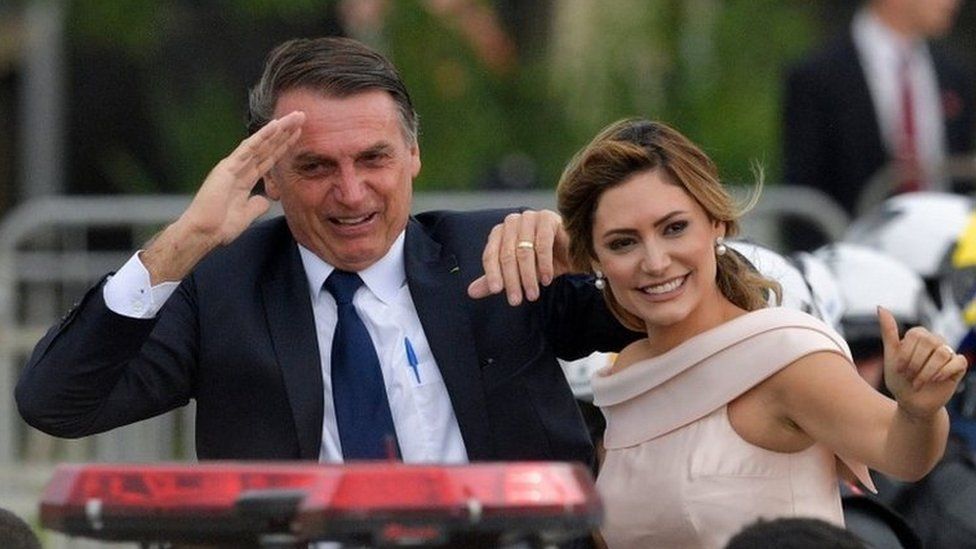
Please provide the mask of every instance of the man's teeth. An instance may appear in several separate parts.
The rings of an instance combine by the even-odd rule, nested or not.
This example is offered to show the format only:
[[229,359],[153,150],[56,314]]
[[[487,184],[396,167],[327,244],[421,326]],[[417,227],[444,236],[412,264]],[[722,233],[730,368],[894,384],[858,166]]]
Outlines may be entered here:
[[368,214],[366,215],[354,218],[335,218],[335,221],[340,224],[344,224],[351,225],[361,223],[367,220],[372,214]]
[[661,284],[644,288],[645,293],[654,294],[663,294],[677,289],[684,281],[684,277]]

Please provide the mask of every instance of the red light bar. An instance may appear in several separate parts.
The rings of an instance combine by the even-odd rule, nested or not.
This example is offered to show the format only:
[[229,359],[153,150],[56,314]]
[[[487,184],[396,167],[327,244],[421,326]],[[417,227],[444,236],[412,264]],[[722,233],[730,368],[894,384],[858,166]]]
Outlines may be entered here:
[[321,477],[301,505],[293,527],[305,539],[353,539],[380,544],[398,544],[445,540],[461,532],[477,535],[524,535],[528,533],[555,541],[584,534],[598,525],[602,517],[602,507],[588,471],[579,464],[532,462],[519,463],[488,463],[460,466],[426,466],[359,464],[344,467],[341,475]]
[[42,495],[41,508],[41,523],[44,527],[74,535],[117,540],[179,539],[183,540],[239,538],[259,527],[238,512],[236,505],[243,494],[265,491],[307,489],[321,471],[317,466],[226,462],[195,465],[181,464],[147,465],[64,465],[58,467]]
[[599,524],[603,511],[588,471],[580,465],[547,462],[478,464],[453,466],[426,466],[384,462],[369,462],[341,465],[211,462],[204,464],[119,465],[69,465],[58,467],[41,500],[41,525],[73,535],[112,540],[210,542],[253,542],[266,535],[288,535],[298,543],[308,540],[331,540],[404,545],[449,541],[457,546],[531,537],[553,542],[583,534]]

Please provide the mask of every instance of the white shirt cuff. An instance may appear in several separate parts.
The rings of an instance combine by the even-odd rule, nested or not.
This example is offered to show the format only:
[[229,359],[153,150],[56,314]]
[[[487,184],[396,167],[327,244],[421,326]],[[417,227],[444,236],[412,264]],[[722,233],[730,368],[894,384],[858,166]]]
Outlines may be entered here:
[[109,278],[103,288],[103,297],[108,308],[115,313],[128,317],[141,319],[154,318],[159,311],[178,286],[179,282],[163,282],[155,286],[151,286],[150,275],[139,257],[141,250],[133,255],[115,274]]

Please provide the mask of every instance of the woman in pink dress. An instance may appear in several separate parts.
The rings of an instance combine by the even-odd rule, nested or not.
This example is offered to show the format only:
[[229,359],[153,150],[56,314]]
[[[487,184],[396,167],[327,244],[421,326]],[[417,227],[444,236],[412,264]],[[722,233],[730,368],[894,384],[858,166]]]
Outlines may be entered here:
[[[509,218],[490,240],[486,254],[486,280],[472,285],[471,295],[479,293],[478,285],[504,287],[512,302],[512,287],[522,286],[527,299],[537,295],[533,289],[569,268],[592,272],[611,309],[624,325],[647,334],[622,351],[613,366],[593,377],[594,401],[606,415],[605,454],[597,483],[607,508],[602,534],[610,548],[720,548],[744,526],[760,518],[815,517],[843,525],[837,476],[852,475],[873,490],[867,466],[900,479],[915,480],[926,474],[942,455],[949,430],[945,406],[968,366],[938,335],[916,327],[901,337],[891,313],[878,309],[885,350],[885,380],[894,399],[885,398],[857,375],[845,340],[820,321],[799,311],[766,305],[769,292],[778,293],[777,285],[757,274],[722,243],[737,232],[740,210],[720,183],[715,165],[698,147],[666,124],[633,119],[611,125],[574,157],[562,176],[557,193],[561,219],[550,211]],[[501,249],[514,248],[517,262],[497,261]]]

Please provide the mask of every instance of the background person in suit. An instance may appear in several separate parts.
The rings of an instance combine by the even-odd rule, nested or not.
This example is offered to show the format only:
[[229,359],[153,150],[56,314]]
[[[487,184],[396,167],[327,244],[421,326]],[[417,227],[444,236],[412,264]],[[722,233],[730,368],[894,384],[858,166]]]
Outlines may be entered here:
[[[615,350],[635,337],[615,323],[589,279],[562,277],[532,294],[516,308],[502,298],[473,301],[464,292],[482,272],[482,250],[489,231],[507,212],[431,213],[410,217],[412,181],[421,168],[415,112],[401,78],[387,59],[352,39],[289,40],[270,53],[263,76],[250,95],[250,137],[210,172],[188,209],[115,274],[93,287],[76,307],[39,342],[18,384],[16,395],[21,414],[32,425],[55,436],[82,437],[159,414],[197,400],[196,452],[201,459],[304,459],[330,461],[384,457],[395,452],[406,462],[543,459],[592,461],[592,446],[556,357],[579,358],[595,350]],[[269,206],[269,200],[280,200],[285,216],[250,226]],[[534,253],[532,242],[518,244],[519,255]],[[253,192],[261,177],[267,197]]]
[[973,151],[974,101],[971,77],[942,50],[928,41],[949,31],[959,6],[959,0],[868,0],[857,12],[848,31],[822,50],[790,70],[786,82],[784,106],[785,182],[821,189],[854,216],[866,186],[889,162],[894,162],[896,177],[890,181],[889,192],[947,189],[949,185],[941,173],[947,158]]

